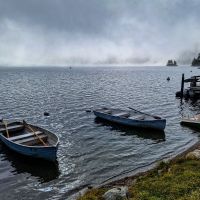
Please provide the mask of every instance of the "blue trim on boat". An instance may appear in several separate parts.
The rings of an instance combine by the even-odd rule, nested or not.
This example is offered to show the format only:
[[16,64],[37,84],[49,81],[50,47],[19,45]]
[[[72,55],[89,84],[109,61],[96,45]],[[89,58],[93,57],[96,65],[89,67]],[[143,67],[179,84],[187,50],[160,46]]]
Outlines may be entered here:
[[[20,154],[36,158],[39,158],[44,159],[50,161],[56,161],[57,156],[57,152],[59,141],[59,139],[56,134],[54,134],[46,130],[39,127],[37,127],[39,129],[44,131],[47,135],[50,134],[54,135],[56,137],[57,141],[55,144],[56,145],[46,146],[30,146],[26,145],[18,144],[12,141],[7,138],[1,133],[0,134],[0,138],[3,143],[9,148],[14,151],[15,151]],[[35,127],[37,126],[33,126]]]
[[94,115],[102,119],[113,122],[123,125],[128,126],[143,128],[147,128],[151,129],[162,130],[162,132],[165,128],[166,124],[166,119],[161,119],[143,120],[131,119],[118,116],[113,116],[115,115],[105,113],[95,110],[94,111]]

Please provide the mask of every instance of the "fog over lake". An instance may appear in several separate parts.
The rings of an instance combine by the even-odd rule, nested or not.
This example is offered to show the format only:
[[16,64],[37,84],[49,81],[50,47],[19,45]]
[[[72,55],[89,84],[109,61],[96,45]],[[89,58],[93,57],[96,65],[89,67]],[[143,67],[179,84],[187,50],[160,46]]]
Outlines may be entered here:
[[152,1],[144,0],[100,0],[75,0],[57,0],[28,0],[0,0],[0,65],[21,65],[19,66],[42,65],[92,65],[120,64],[127,65],[159,65],[165,63],[169,59],[176,59],[179,64],[190,64],[192,59],[200,49],[199,37],[200,33],[200,26],[199,22],[200,14],[199,10],[200,4],[199,0],[156,0]]

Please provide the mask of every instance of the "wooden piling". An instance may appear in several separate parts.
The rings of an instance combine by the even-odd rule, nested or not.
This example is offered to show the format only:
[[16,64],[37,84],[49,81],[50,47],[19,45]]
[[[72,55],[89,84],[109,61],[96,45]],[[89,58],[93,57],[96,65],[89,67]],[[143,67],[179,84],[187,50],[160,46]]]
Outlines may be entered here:
[[181,98],[183,98],[184,84],[184,74],[182,74],[182,78],[181,87]]

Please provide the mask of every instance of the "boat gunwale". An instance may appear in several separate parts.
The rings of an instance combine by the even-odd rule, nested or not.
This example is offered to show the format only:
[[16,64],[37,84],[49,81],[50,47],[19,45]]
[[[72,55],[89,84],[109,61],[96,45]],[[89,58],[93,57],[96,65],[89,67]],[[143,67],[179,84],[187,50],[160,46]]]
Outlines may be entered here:
[[[116,116],[108,113],[104,113],[103,110],[104,109],[96,109],[98,110],[93,110],[93,112],[95,112],[109,116],[115,117],[116,118],[120,118],[129,120],[133,121],[131,120],[142,122],[140,121],[144,122],[147,121],[145,122],[149,122],[153,121],[151,122],[158,121],[165,121],[167,120],[161,117],[159,118],[161,119],[157,119],[152,116],[151,117],[153,119],[143,119],[145,120],[137,119],[131,119],[128,117],[129,118],[121,116]],[[112,110],[116,110],[123,111],[132,112],[132,111],[117,109],[110,109]],[[149,116],[148,114],[144,114],[142,115],[147,116],[149,117]],[[142,114],[138,111],[135,111],[135,113],[139,113]]]
[[[124,117],[119,116],[115,116],[109,113],[100,112],[104,110],[100,109],[97,109],[99,110],[93,110],[93,112],[95,116],[104,120],[109,121],[126,126],[137,127],[141,128],[157,130],[164,131],[164,130],[166,126],[166,119],[164,118],[157,119],[152,117],[152,119],[150,118],[149,120],[148,118],[146,119],[140,120],[142,119],[132,119]],[[140,112],[136,112],[136,113],[140,113],[141,114]],[[126,110],[122,110],[120,111],[124,111]]]
[[[0,132],[1,137],[3,137],[8,141],[11,143],[16,144],[14,145],[22,146],[28,148],[34,148],[38,149],[47,148],[57,148],[59,144],[59,137],[54,133],[53,133],[47,129],[44,129],[35,125],[31,124],[27,124],[32,126],[33,126],[33,127],[41,129],[50,133],[56,137],[57,141],[55,145],[47,146],[34,146],[19,144],[11,140],[10,140],[1,133],[3,132]],[[14,121],[13,123],[15,123]],[[48,134],[47,135],[48,137]]]
[[200,124],[200,121],[187,119],[183,119],[179,122],[182,123],[191,123]]

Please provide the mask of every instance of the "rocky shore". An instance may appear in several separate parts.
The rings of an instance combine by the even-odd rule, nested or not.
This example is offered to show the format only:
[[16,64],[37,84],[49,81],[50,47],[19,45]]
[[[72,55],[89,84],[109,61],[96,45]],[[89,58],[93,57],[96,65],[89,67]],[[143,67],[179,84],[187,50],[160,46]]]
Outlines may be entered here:
[[114,200],[121,199],[119,200],[136,199],[160,199],[158,200],[165,199],[200,199],[200,190],[197,189],[200,182],[200,141],[199,141],[193,145],[193,146],[176,156],[162,161],[148,171],[139,173],[133,176],[125,177],[125,178],[102,185],[96,188],[92,188],[88,189],[85,193],[78,198],[78,200]]

